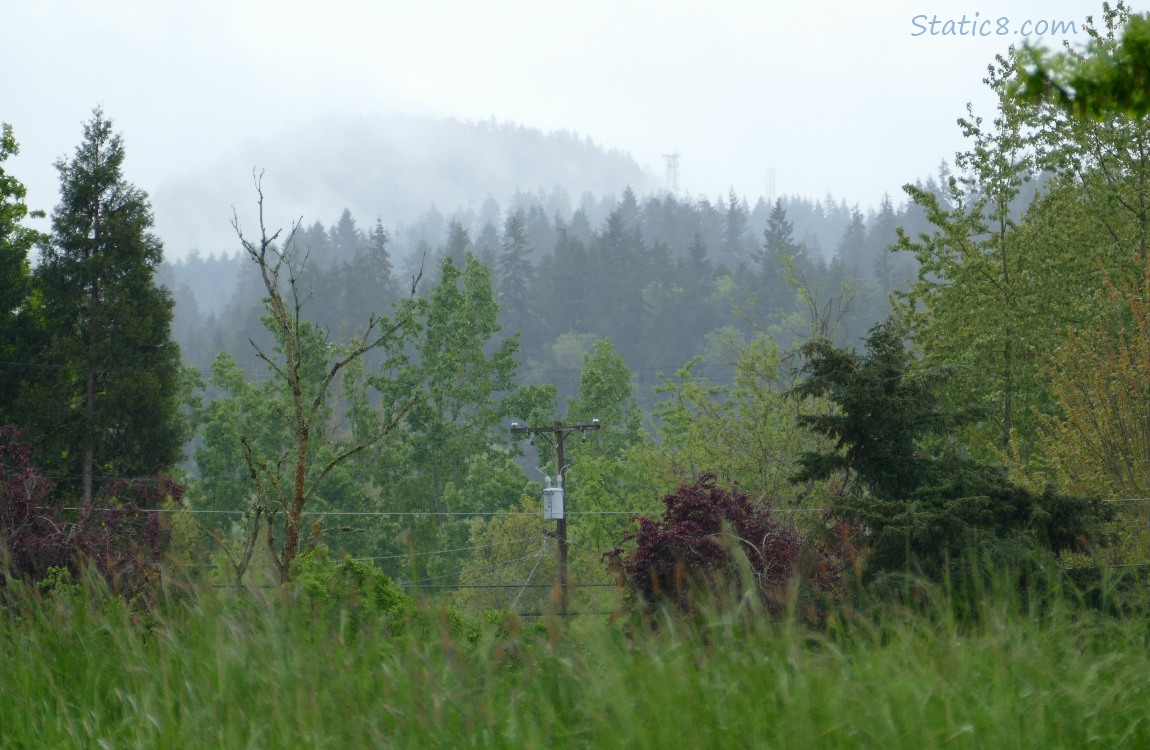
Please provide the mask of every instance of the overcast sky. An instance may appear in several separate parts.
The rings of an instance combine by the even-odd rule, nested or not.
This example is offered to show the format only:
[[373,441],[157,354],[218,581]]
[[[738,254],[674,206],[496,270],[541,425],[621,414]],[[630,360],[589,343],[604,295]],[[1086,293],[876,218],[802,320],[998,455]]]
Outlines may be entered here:
[[[169,184],[227,153],[242,155],[244,146],[311,120],[342,116],[369,118],[396,113],[478,120],[509,120],[545,130],[568,129],[630,154],[657,175],[664,174],[663,153],[680,153],[680,186],[691,194],[716,196],[731,187],[753,201],[766,190],[768,170],[773,168],[777,193],[819,197],[828,192],[867,208],[888,191],[899,202],[901,184],[931,174],[963,144],[955,122],[969,100],[988,115],[991,103],[981,80],[994,56],[1041,22],[1075,22],[1080,33],[1030,37],[1051,46],[1081,42],[1084,16],[1101,14],[1101,3],[1059,0],[845,2],[587,0],[561,3],[533,0],[199,0],[195,3],[164,0],[0,0],[0,120],[12,124],[23,152],[7,168],[28,186],[31,207],[51,209],[57,198],[56,158],[71,154],[94,105],[102,105],[126,140],[128,178],[156,197]],[[159,231],[172,255],[180,255],[179,238],[164,237],[166,206],[155,205]],[[946,21],[965,17],[967,35],[944,34]],[[201,217],[226,227],[229,215]],[[253,164],[235,163],[236,171],[249,173]]]

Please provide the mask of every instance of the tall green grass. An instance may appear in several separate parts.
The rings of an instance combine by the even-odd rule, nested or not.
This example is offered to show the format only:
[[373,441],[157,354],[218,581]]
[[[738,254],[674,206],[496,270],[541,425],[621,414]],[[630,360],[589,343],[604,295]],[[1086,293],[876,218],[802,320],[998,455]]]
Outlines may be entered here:
[[845,608],[816,629],[791,619],[772,623],[735,602],[722,613],[689,620],[663,615],[654,631],[639,621],[574,618],[533,623],[499,617],[467,621],[425,608],[397,634],[386,622],[341,629],[338,618],[318,617],[280,593],[237,600],[230,591],[172,591],[151,614],[134,613],[90,581],[78,592],[24,593],[0,617],[0,748],[357,748],[375,747],[638,748],[1143,748],[1150,747],[1150,640],[1144,619],[1107,617],[1053,594],[1037,605],[1009,586],[985,592],[973,607],[955,607],[945,591],[918,585],[904,604],[856,614]]

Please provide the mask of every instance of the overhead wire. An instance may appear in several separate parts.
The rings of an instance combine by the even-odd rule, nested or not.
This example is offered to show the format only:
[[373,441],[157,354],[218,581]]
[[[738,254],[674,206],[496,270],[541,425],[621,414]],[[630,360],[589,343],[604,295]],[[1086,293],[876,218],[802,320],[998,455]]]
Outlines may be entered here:
[[508,609],[514,610],[523,593],[528,587],[532,579],[542,560],[543,553],[547,548],[547,541],[545,536],[544,540],[536,556],[537,559],[535,564],[528,575],[523,585],[520,589],[514,600]]

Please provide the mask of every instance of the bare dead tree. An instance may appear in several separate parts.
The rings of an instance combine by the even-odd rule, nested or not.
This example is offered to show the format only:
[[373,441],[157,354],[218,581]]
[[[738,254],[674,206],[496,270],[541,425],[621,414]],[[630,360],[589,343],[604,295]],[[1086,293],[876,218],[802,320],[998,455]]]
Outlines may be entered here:
[[[283,245],[276,245],[282,229],[269,233],[265,222],[261,172],[253,174],[259,209],[259,241],[246,239],[233,208],[232,224],[247,257],[258,266],[267,296],[264,303],[283,352],[273,357],[250,339],[258,357],[263,360],[290,395],[290,408],[277,407],[290,426],[292,443],[274,464],[257,459],[249,440],[243,439],[245,458],[257,495],[245,517],[249,525],[240,557],[234,562],[237,582],[241,580],[251,559],[262,518],[267,530],[267,542],[282,583],[289,581],[291,565],[300,549],[302,520],[306,506],[327,475],[339,465],[382,440],[397,427],[414,400],[396,406],[375,433],[352,441],[308,477],[313,432],[322,425],[323,407],[338,376],[367,353],[396,340],[415,315],[415,294],[422,270],[412,280],[410,291],[392,320],[372,313],[368,318],[365,331],[327,363],[326,370],[309,397],[310,384],[305,382],[302,309],[305,299],[301,297],[300,278],[306,267],[306,253],[299,263],[294,262],[298,248],[294,241],[301,222],[294,222]],[[284,513],[284,539],[278,545],[272,530],[279,512]],[[286,463],[291,470],[290,487],[284,487],[283,472]],[[290,493],[290,499],[285,505],[284,497]]]

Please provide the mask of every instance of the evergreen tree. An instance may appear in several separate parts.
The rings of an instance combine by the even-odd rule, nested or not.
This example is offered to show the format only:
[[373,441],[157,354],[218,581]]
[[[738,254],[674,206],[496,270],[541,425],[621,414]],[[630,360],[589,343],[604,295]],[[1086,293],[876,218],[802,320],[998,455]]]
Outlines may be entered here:
[[760,304],[764,306],[765,324],[778,324],[785,310],[789,308],[793,292],[786,279],[786,269],[789,262],[800,259],[803,248],[793,238],[793,223],[789,220],[781,199],[775,202],[768,219],[768,225],[764,231],[762,248],[755,257],[759,267],[755,287]]
[[456,268],[463,268],[466,264],[467,255],[472,251],[472,245],[469,233],[458,221],[452,221],[449,226],[446,244],[439,251],[437,267],[441,267],[444,259],[450,258]]
[[628,226],[624,209],[617,209],[610,214],[601,230],[597,232],[589,251],[589,268],[584,271],[589,277],[588,319],[592,322],[588,331],[610,339],[623,350],[634,352],[639,348],[642,338],[639,323],[642,319],[646,245],[639,231]]
[[532,249],[529,242],[525,217],[521,209],[509,214],[505,224],[501,253],[498,259],[497,278],[497,288],[502,317],[507,323],[506,327],[511,335],[519,333],[534,344],[536,338],[535,316],[530,296],[534,281],[535,270],[530,260]]
[[851,212],[851,219],[838,244],[835,251],[835,260],[839,261],[839,266],[842,270],[844,276],[858,278],[861,266],[860,257],[864,251],[867,241],[866,225],[862,214],[856,205]]
[[524,223],[527,239],[527,243],[531,253],[531,260],[536,261],[539,255],[547,249],[553,247],[557,238],[555,227],[541,207],[537,204],[531,206],[524,216]]
[[901,265],[891,253],[890,247],[896,243],[899,222],[889,195],[884,194],[878,213],[871,222],[867,233],[866,254],[870,257],[874,280],[882,290],[889,291],[902,287],[904,280],[899,278],[900,270],[905,273],[906,269],[905,261]]
[[[305,254],[316,266],[325,268],[331,265],[333,258],[332,238],[318,219],[308,228],[302,229],[290,238],[293,245],[298,246],[300,255]],[[295,251],[295,248],[284,248],[290,251]]]
[[739,198],[732,187],[728,197],[728,205],[720,255],[724,260],[733,264],[744,258],[747,254],[746,249],[746,242],[748,238],[748,223],[749,217],[744,203]]
[[790,256],[796,255],[801,249],[794,239],[793,221],[788,220],[786,210],[783,206],[782,199],[777,199],[768,218],[768,225],[764,232],[763,248],[765,252]]
[[486,265],[492,267],[496,266],[500,243],[498,230],[491,222],[484,224],[474,244],[477,258]]
[[973,413],[952,409],[935,395],[948,374],[940,368],[918,369],[904,343],[906,329],[900,322],[890,319],[871,330],[864,353],[836,348],[824,339],[810,342],[801,348],[807,378],[792,390],[793,395],[828,399],[837,409],[826,413],[800,415],[798,423],[835,442],[832,448],[802,453],[794,481],[845,479],[835,511],[866,530],[865,543],[870,549],[872,571],[902,569],[916,563],[924,573],[937,574],[971,549],[994,556],[1015,554],[1035,544],[1056,552],[1077,547],[1092,534],[1103,515],[1097,501],[1061,494],[1050,488],[1039,494],[1010,481],[1005,468],[975,460],[947,439]]
[[364,238],[349,210],[345,207],[337,224],[331,227],[329,234],[332,255],[331,259],[325,259],[325,264],[332,261],[341,262],[351,261],[361,249],[364,243]]
[[51,471],[69,477],[80,476],[84,502],[91,502],[96,475],[129,477],[153,474],[178,461],[185,433],[178,407],[180,351],[170,337],[173,303],[168,291],[156,285],[154,276],[162,258],[162,243],[150,230],[154,221],[146,194],[125,180],[121,171],[125,155],[122,140],[99,108],[84,128],[84,140],[71,160],[56,163],[61,179],[61,201],[52,215],[52,240],[45,244],[34,279],[43,304],[46,339],[44,381],[36,388],[37,438]]

